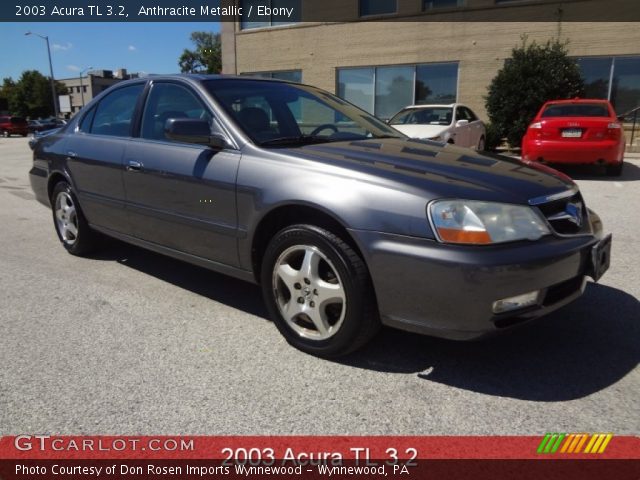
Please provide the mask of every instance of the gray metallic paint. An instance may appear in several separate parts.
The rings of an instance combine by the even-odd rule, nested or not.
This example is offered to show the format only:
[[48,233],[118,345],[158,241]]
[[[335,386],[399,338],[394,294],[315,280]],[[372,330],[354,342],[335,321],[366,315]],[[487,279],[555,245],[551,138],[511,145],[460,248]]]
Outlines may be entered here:
[[[570,239],[548,236],[538,242],[525,242],[485,247],[465,247],[439,244],[434,238],[426,213],[427,203],[438,198],[461,198],[527,205],[530,199],[563,192],[576,186],[567,178],[539,171],[512,159],[479,154],[463,148],[418,140],[388,139],[348,141],[291,148],[261,148],[253,144],[201,84],[208,76],[149,77],[148,82],[169,81],[188,85],[209,105],[229,140],[229,148],[218,153],[202,146],[148,141],[134,136],[123,139],[80,133],[76,128],[79,116],[61,131],[43,138],[34,145],[34,164],[30,177],[37,199],[48,206],[47,181],[53,174],[62,174],[71,184],[92,227],[138,245],[247,280],[255,280],[252,273],[252,248],[255,231],[268,213],[283,206],[304,205],[325,213],[346,228],[362,253],[371,274],[383,322],[401,328],[455,338],[472,338],[495,330],[491,301],[545,287],[585,274],[586,256],[601,234]],[[579,295],[581,290],[559,303],[526,314],[527,318],[538,316],[563,305]],[[143,172],[126,171],[128,160],[143,162]],[[72,142],[78,157],[70,159],[66,150]],[[94,99],[83,111],[87,110],[116,86]],[[197,201],[211,198],[211,204]]]

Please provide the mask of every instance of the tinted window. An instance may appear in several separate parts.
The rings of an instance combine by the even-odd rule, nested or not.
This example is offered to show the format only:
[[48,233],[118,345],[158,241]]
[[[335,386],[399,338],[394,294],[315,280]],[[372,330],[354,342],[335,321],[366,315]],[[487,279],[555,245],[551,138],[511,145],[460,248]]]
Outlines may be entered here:
[[90,132],[92,122],[95,114],[96,108],[97,107],[92,107],[84,116],[81,121],[79,125],[79,130],[86,133]]
[[156,83],[152,87],[146,103],[143,115],[141,137],[150,139],[163,140],[168,140],[165,135],[164,128],[167,120],[171,118],[181,118],[206,119],[211,127],[213,117],[209,111],[195,94],[187,88],[176,84],[168,83]]
[[549,105],[544,111],[541,116],[544,118],[553,117],[608,117],[610,116],[608,108],[605,104],[597,104],[563,104]]
[[360,0],[360,16],[373,15],[396,13],[397,9],[397,0]]
[[231,115],[242,129],[256,142],[274,145],[273,141],[277,140],[279,145],[289,142],[319,141],[324,142],[351,139],[373,138],[383,136],[403,137],[399,133],[374,117],[328,93],[311,87],[285,83],[256,80],[234,80],[207,81],[205,84],[211,93]]
[[112,136],[130,136],[132,116],[139,96],[143,89],[143,84],[137,84],[126,87],[117,89],[106,96],[98,105],[91,127],[91,133]]
[[413,89],[414,67],[410,66],[404,66],[402,67],[377,67],[376,74],[375,109],[375,115],[384,119],[388,119],[401,109],[409,105],[413,104],[414,94]]
[[457,97],[458,67],[458,63],[442,63],[440,64],[426,64],[418,65],[416,69],[415,104],[445,103],[454,103]]
[[464,6],[466,0],[423,0],[423,9],[427,10],[439,8],[452,8],[457,7]]

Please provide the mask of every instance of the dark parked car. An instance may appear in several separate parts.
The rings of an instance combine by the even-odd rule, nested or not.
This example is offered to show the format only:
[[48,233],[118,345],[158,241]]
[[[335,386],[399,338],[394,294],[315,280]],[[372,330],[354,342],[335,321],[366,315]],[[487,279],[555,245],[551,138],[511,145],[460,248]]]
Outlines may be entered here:
[[29,120],[28,123],[28,129],[29,133],[41,132],[55,128],[58,128],[57,124],[45,122],[44,120]]
[[543,166],[528,166],[516,161],[437,142],[409,139],[383,122],[339,98],[314,87],[273,80],[195,75],[154,77],[119,83],[93,100],[61,130],[36,141],[30,178],[37,199],[51,207],[55,228],[63,245],[71,254],[83,255],[95,247],[100,233],[261,285],[265,301],[279,331],[297,348],[321,356],[336,356],[354,350],[373,336],[381,323],[402,329],[456,339],[473,339],[497,332],[548,313],[581,296],[588,276],[597,280],[608,267],[611,236],[604,236],[599,216],[587,208],[578,188],[569,178]]
[[27,122],[24,118],[20,117],[10,116],[0,116],[0,134],[5,138],[10,136],[14,134],[16,135],[27,136],[28,132],[28,126]]

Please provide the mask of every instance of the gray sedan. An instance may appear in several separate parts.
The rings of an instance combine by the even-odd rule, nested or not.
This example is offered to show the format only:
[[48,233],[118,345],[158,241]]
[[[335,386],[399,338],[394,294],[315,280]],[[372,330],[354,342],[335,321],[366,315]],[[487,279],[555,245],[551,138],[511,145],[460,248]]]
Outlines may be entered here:
[[61,130],[36,140],[30,177],[37,199],[51,208],[54,226],[64,248],[73,255],[86,255],[99,246],[103,234],[261,285],[264,299],[278,329],[291,344],[305,352],[328,357],[346,354],[367,342],[383,324],[407,330],[461,340],[481,337],[526,322],[563,306],[581,295],[588,275],[597,280],[608,267],[611,237],[604,235],[599,217],[587,207],[577,187],[569,178],[551,169],[435,142],[409,139],[383,122],[328,92],[305,85],[263,79],[196,76],[158,76],[119,83],[93,100]]

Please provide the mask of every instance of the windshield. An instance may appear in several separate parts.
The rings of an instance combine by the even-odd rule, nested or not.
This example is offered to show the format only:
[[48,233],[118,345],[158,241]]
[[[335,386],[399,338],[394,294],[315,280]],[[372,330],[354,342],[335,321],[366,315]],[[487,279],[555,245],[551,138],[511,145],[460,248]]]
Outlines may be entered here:
[[389,123],[392,125],[410,125],[414,124],[419,125],[449,125],[452,120],[452,107],[427,107],[425,108],[417,108],[402,110],[391,119]]
[[547,107],[542,114],[541,117],[545,118],[552,117],[611,117],[607,105],[602,103],[594,103],[592,104],[582,103],[580,104],[552,104]]
[[303,85],[248,79],[218,79],[203,82],[207,89],[243,130],[255,143],[265,146],[329,142],[360,139],[389,137],[407,138],[375,117],[335,96],[316,88]]

